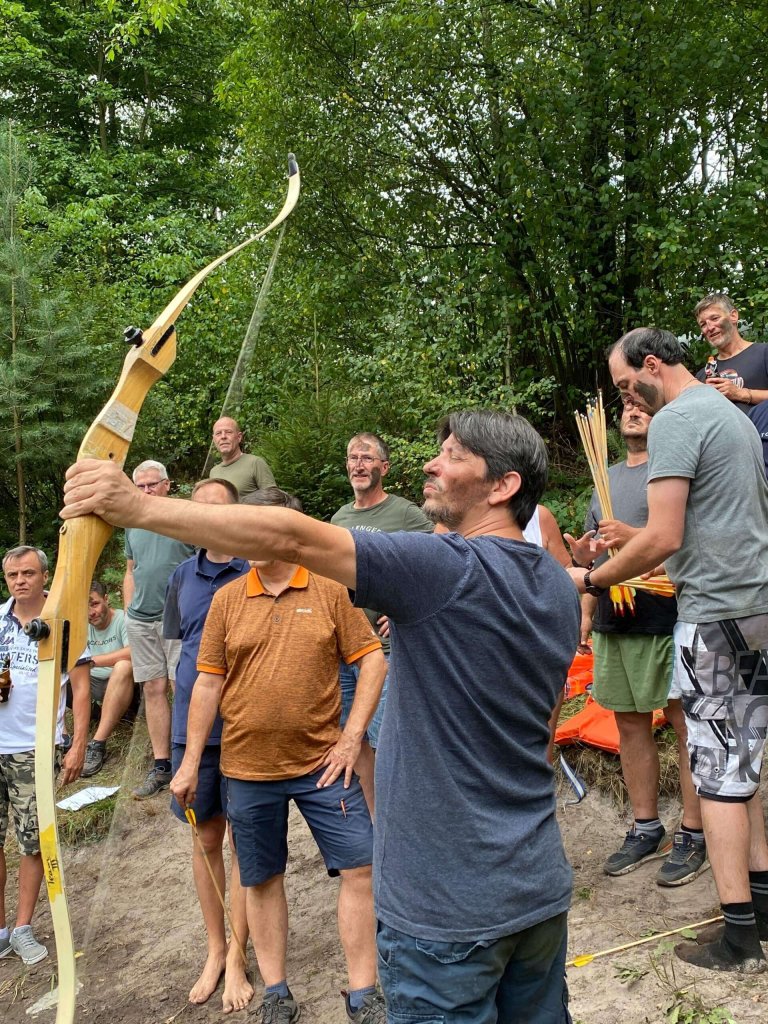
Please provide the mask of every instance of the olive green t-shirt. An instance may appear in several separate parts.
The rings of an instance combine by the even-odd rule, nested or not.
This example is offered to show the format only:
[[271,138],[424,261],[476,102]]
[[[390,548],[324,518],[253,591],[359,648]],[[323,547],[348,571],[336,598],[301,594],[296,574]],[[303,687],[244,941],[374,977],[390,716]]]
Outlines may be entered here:
[[[392,533],[401,531],[412,532],[433,532],[434,524],[415,503],[394,494],[388,494],[381,502],[368,508],[360,509],[354,508],[354,501],[344,505],[332,516],[331,523],[352,530]],[[365,608],[364,611],[378,636],[377,621],[382,612]],[[389,654],[390,642],[388,637],[381,637],[384,654]]]
[[249,453],[243,453],[233,462],[226,465],[220,463],[213,466],[209,474],[210,479],[224,479],[235,485],[241,499],[256,490],[268,487],[275,486],[275,479],[271,469],[266,461],[262,458]]

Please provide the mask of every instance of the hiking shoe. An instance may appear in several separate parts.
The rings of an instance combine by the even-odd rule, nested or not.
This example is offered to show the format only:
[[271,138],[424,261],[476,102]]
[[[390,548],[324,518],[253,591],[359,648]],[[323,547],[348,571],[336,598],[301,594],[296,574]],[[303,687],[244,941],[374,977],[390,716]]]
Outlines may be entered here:
[[153,767],[149,772],[144,782],[132,791],[133,798],[138,800],[148,798],[167,788],[172,778],[172,772]]
[[81,777],[88,778],[98,773],[104,765],[107,756],[106,743],[101,741],[91,740],[87,745],[83,766],[81,773]]
[[709,867],[705,842],[696,842],[689,833],[680,830],[674,834],[672,850],[657,874],[656,881],[659,886],[672,887],[684,885],[692,881],[701,873]]
[[67,734],[63,734],[59,746],[60,750],[62,754],[66,754],[71,748],[73,741],[71,735]]
[[356,1011],[352,1011],[348,994],[343,992],[348,1019],[356,1024],[386,1024],[386,1013],[385,1002],[382,995],[378,991],[364,996],[363,1004]]
[[260,1009],[261,1015],[261,1024],[292,1024],[299,1019],[301,1011],[300,1007],[289,992],[288,997],[280,998],[275,992],[265,997]]
[[634,825],[627,833],[622,847],[608,858],[602,867],[606,874],[613,876],[623,875],[632,871],[645,861],[666,856],[670,852],[671,844],[664,828],[650,836],[636,831]]
[[0,937],[0,959],[8,955],[13,951],[9,937]]
[[10,934],[10,945],[15,953],[19,956],[25,965],[30,966],[39,962],[48,956],[48,949],[35,939],[31,925],[17,926]]
[[674,947],[675,956],[689,964],[715,971],[748,974],[764,973],[768,968],[768,963],[759,945],[752,951],[735,949],[724,937],[708,944],[682,943]]

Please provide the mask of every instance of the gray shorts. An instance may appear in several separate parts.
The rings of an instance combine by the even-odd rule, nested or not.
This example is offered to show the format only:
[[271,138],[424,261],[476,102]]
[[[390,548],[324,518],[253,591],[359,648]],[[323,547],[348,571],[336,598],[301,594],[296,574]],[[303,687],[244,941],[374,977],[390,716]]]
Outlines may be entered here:
[[693,780],[700,795],[708,799],[726,802],[746,802],[757,792],[768,726],[768,614],[762,614],[745,618],[698,624],[678,622],[674,634],[675,645],[674,690],[680,692],[686,722]]
[[175,672],[181,649],[181,640],[165,640],[162,635],[162,621],[144,622],[126,616],[127,631],[135,682],[142,684],[147,681],[163,677],[175,680]]

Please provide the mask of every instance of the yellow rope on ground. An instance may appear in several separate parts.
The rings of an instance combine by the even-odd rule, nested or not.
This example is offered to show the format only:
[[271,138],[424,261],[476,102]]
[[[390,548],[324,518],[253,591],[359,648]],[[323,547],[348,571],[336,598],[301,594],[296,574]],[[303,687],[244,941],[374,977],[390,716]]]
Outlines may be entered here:
[[685,925],[675,929],[656,934],[615,947],[591,954],[581,955],[566,963],[565,967],[580,967],[592,962],[595,958],[602,957],[625,950],[689,930],[697,929],[724,919],[721,915],[697,923]]

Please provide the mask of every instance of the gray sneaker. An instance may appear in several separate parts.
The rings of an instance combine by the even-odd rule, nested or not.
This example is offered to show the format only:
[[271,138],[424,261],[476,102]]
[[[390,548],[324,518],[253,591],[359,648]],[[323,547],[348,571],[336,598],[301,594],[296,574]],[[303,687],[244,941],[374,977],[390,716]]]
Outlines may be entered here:
[[348,1019],[356,1024],[386,1024],[386,1008],[383,996],[378,991],[365,996],[362,1004],[356,1011],[352,1011],[348,994],[344,992],[346,1012]]
[[8,955],[13,951],[9,937],[0,937],[0,959]]
[[89,778],[96,774],[102,769],[107,757],[107,753],[106,742],[91,740],[87,745],[83,766],[81,773],[81,778]]
[[709,867],[705,842],[696,842],[689,833],[679,831],[674,834],[673,846],[672,850],[657,874],[656,879],[657,884],[664,887],[672,887],[681,886],[694,880],[700,874]]
[[39,962],[48,956],[48,949],[35,939],[31,925],[17,926],[10,934],[10,944],[13,950],[21,959],[25,965],[30,966]]
[[288,997],[281,998],[275,993],[266,996],[260,1008],[261,1016],[261,1024],[294,1024],[300,1017],[301,1009],[289,992]]
[[144,782],[132,791],[133,798],[139,800],[148,798],[167,788],[172,778],[172,772],[153,767],[149,772]]
[[627,833],[622,847],[608,858],[602,868],[607,875],[618,876],[626,874],[634,870],[641,864],[648,860],[664,857],[670,852],[672,844],[663,828],[659,831],[650,836],[636,831],[634,825]]

